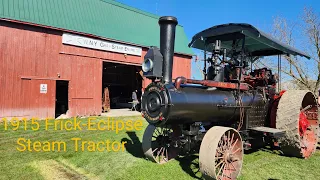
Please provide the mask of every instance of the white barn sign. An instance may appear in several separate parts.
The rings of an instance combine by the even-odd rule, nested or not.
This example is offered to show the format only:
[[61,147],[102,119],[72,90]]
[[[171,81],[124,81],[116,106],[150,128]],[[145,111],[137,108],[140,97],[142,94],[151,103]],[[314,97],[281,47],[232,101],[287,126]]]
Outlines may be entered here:
[[121,53],[126,54],[141,56],[142,54],[142,48],[129,45],[126,45],[118,43],[90,38],[82,36],[67,33],[63,33],[62,38],[62,43],[65,44],[83,47],[94,49]]

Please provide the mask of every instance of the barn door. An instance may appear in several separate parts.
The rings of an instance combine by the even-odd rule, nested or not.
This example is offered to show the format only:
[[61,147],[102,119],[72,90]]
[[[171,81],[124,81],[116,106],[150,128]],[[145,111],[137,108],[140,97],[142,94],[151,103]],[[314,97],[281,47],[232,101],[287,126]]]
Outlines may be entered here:
[[55,118],[56,118],[62,115],[67,116],[67,112],[69,108],[69,81],[61,80],[57,80],[56,83],[55,108]]
[[54,118],[55,114],[55,87],[56,85],[54,80],[48,80],[28,79],[24,79],[26,80],[22,80],[22,92],[21,97],[23,98],[24,114],[31,118],[33,117],[41,119],[50,118]]

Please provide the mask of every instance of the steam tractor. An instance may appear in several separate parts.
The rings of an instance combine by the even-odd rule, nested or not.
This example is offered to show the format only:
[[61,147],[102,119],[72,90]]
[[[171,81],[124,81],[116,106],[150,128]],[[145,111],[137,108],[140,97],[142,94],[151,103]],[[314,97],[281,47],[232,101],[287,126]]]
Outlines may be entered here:
[[[149,124],[144,133],[142,147],[146,157],[157,163],[165,163],[183,153],[199,152],[199,166],[204,178],[209,179],[235,179],[240,175],[243,159],[243,154],[245,150],[267,146],[278,147],[284,155],[303,158],[308,158],[315,152],[318,135],[318,108],[314,94],[306,90],[293,90],[281,91],[277,88],[279,72],[275,74],[270,68],[253,69],[252,64],[261,57],[272,56],[278,56],[281,63],[281,56],[300,56],[310,58],[307,54],[286,45],[273,38],[249,24],[237,24],[233,23],[214,26],[198,33],[193,38],[188,46],[204,51],[205,68],[204,72],[205,76],[204,80],[188,79],[184,77],[179,77],[172,81],[172,72],[175,36],[175,29],[178,22],[176,18],[171,16],[164,16],[159,19],[160,33],[160,48],[151,47],[145,55],[142,67],[145,77],[153,80],[146,89],[142,98],[141,109],[142,115]],[[205,66],[209,64],[209,69]]]

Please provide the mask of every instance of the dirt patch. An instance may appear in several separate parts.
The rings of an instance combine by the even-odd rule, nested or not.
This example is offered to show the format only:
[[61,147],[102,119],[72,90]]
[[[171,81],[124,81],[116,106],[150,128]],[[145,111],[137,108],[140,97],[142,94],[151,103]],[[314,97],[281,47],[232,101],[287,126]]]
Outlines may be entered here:
[[37,168],[40,172],[41,175],[47,180],[81,180],[88,179],[87,177],[83,175],[69,169],[64,166],[58,162],[54,160],[46,160],[42,161],[36,161],[32,163],[32,167]]

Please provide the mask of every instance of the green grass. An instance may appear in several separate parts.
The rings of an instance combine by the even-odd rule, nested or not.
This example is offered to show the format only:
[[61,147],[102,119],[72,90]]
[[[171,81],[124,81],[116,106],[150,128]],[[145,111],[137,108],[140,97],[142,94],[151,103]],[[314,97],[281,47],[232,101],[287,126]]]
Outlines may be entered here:
[[[160,165],[145,160],[141,151],[141,140],[144,130],[132,132],[121,131],[117,134],[113,131],[91,131],[83,129],[82,131],[54,131],[52,128],[47,131],[43,130],[35,131],[30,130],[25,131],[22,125],[17,131],[10,130],[4,131],[4,123],[0,123],[0,179],[50,179],[50,177],[55,177],[59,179],[128,179],[132,180],[149,179],[199,179],[202,175],[197,171],[198,165],[198,156],[194,155],[178,158],[166,164]],[[320,175],[320,153],[318,152],[309,159],[306,160],[281,156],[273,152],[264,151],[263,150],[244,155],[244,163],[240,179],[250,179],[254,180],[259,179],[319,179]],[[127,141],[126,151],[122,152],[90,152],[86,151],[82,152],[75,152],[73,143],[70,139],[76,137],[86,140],[96,141]],[[16,140],[21,137],[35,141],[66,141],[68,150],[65,152],[20,152],[15,149],[18,147]],[[139,117],[127,117],[125,118],[114,118],[120,120],[144,120]],[[44,127],[44,122],[40,122],[40,128]],[[88,119],[81,119],[85,123]],[[147,123],[143,123],[145,128]]]

